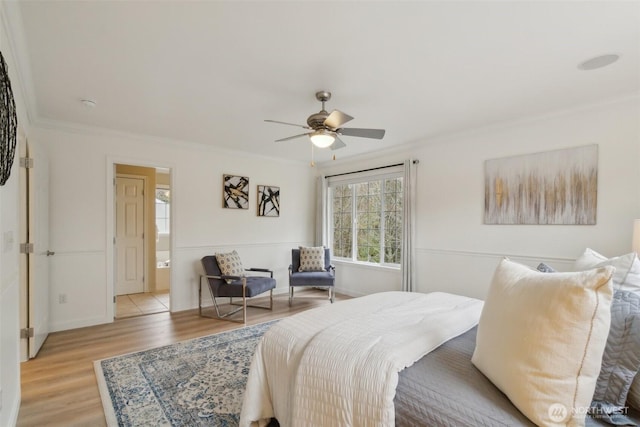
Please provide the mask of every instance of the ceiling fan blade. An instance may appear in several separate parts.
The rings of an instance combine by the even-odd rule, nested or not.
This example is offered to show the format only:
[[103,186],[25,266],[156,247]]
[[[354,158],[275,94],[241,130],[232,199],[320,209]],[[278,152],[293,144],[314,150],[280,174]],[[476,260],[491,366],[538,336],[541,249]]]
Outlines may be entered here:
[[305,133],[301,134],[289,137],[276,140],[275,142],[280,142],[294,139],[305,136],[307,136],[311,133]]
[[335,150],[346,147],[346,144],[336,136],[335,140],[331,146],[330,147],[331,150]]
[[333,110],[329,116],[324,120],[324,125],[332,129],[336,129],[341,126],[345,123],[354,119],[350,116],[337,110]]
[[268,122],[282,124],[294,126],[299,127],[306,129],[312,129],[308,126],[291,123],[273,120],[267,120],[269,119],[263,121]]
[[335,131],[341,135],[360,137],[378,139],[382,139],[385,134],[385,129],[375,129],[353,128],[342,128]]

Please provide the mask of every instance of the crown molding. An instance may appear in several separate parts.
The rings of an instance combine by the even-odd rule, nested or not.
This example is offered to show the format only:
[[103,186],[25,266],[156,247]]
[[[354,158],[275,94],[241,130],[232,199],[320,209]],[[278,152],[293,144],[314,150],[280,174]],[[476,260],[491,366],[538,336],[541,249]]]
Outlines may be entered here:
[[48,119],[38,119],[31,127],[47,131],[64,132],[86,136],[131,140],[154,145],[154,146],[163,145],[167,147],[183,149],[187,148],[191,150],[220,153],[237,156],[241,156],[244,158],[267,159],[287,164],[295,164],[297,165],[306,164],[306,161],[300,161],[273,156],[268,156],[245,151],[231,149],[218,146],[190,141],[134,133],[93,126],[87,126],[75,123]]
[[640,103],[640,91],[634,91],[623,95],[604,99],[596,102],[577,105],[568,108],[555,110],[541,114],[505,121],[495,122],[484,126],[471,128],[431,135],[426,135],[420,139],[360,155],[345,157],[338,160],[318,162],[319,169],[327,169],[336,166],[351,163],[355,160],[362,161],[378,159],[382,157],[405,158],[407,152],[428,146],[449,143],[457,139],[483,135],[506,129],[533,124],[595,110],[605,107],[635,101]]

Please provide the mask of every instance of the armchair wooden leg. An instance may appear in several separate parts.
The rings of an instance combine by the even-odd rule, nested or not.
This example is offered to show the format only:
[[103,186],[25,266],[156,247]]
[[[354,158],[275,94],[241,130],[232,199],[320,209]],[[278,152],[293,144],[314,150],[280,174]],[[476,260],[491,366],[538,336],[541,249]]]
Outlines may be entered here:
[[291,286],[289,288],[289,305],[291,308],[294,295],[294,288],[295,287]]

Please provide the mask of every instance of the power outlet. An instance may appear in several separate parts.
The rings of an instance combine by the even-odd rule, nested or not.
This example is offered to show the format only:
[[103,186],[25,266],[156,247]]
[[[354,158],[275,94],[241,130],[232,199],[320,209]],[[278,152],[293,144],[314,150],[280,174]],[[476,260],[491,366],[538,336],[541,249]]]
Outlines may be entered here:
[[60,294],[59,295],[59,304],[63,304],[67,303],[67,294],[62,293]]

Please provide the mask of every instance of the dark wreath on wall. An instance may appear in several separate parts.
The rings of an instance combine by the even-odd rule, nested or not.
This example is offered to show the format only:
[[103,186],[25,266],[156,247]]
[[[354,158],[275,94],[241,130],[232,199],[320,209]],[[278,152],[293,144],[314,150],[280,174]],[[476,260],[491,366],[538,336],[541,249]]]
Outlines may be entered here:
[[0,185],[4,185],[7,181],[10,175],[15,153],[16,143],[17,119],[15,105],[10,82],[4,57],[0,54],[0,129]]

